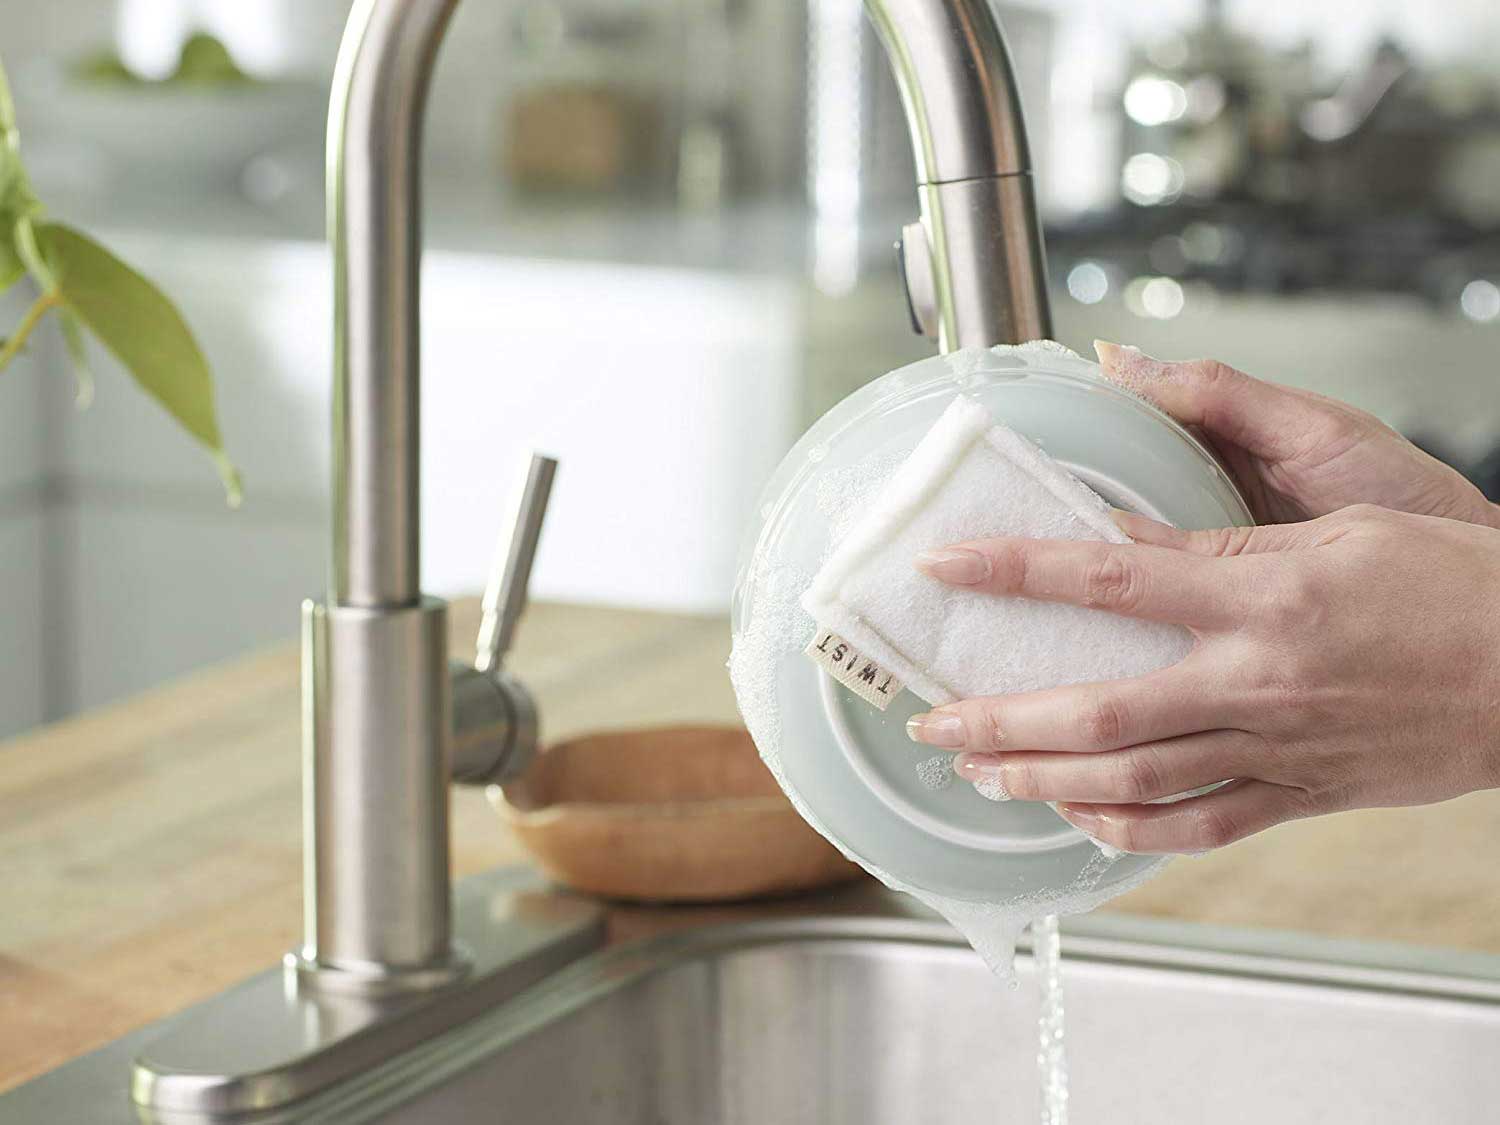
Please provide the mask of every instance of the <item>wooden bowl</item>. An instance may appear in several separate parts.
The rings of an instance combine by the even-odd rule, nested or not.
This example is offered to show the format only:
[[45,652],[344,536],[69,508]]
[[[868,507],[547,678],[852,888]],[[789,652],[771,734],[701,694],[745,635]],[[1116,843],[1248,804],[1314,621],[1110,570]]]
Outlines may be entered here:
[[746,730],[734,727],[684,726],[588,735],[545,748],[522,779],[489,791],[491,802],[550,879],[583,892],[618,899],[661,902],[727,901],[806,890],[851,880],[861,872],[800,818],[760,759]]

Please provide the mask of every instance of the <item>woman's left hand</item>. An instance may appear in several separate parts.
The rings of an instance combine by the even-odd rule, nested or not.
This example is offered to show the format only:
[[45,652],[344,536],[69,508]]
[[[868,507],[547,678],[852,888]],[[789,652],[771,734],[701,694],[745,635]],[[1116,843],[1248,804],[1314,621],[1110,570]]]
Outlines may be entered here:
[[[1197,644],[1182,662],[1141,677],[954,703],[913,719],[908,729],[916,740],[963,752],[956,767],[969,780],[997,780],[1014,798],[1054,801],[1068,821],[1102,842],[1136,853],[1191,853],[1219,847],[1287,820],[1353,808],[1431,803],[1500,784],[1500,530],[1358,505],[1309,522],[1253,528],[1186,533],[1136,516],[1120,517],[1135,543],[1002,539],[966,543],[922,556],[917,565],[938,579],[1003,596],[1026,596],[1181,624],[1193,630]],[[1172,803],[1146,804],[1228,779],[1235,780],[1210,793]]]

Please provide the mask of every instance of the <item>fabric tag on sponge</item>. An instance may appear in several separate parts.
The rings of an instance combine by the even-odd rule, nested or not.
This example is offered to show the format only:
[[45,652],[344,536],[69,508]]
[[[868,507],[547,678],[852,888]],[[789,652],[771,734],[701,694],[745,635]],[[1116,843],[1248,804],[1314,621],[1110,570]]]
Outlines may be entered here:
[[863,699],[883,711],[905,687],[896,676],[862,654],[851,644],[836,633],[820,628],[804,651],[834,679]]
[[[801,601],[819,628],[806,652],[837,680],[882,710],[903,683],[930,705],[939,706],[956,700],[1140,675],[1183,659],[1193,645],[1190,632],[1177,626],[1134,619],[1084,607],[993,595],[948,585],[914,569],[916,554],[967,540],[999,536],[1128,542],[1099,496],[1028,440],[1001,424],[974,398],[958,395],[826,560]],[[836,659],[831,655],[840,644],[848,650]]]

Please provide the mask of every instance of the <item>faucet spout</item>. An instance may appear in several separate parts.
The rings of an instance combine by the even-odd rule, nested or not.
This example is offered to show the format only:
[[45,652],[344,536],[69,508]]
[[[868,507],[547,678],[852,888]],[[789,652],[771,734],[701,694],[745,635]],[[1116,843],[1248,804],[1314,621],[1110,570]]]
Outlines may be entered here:
[[[941,350],[1019,342],[1052,336],[1044,254],[1024,118],[1007,44],[990,0],[866,0],[865,6],[885,49],[903,101],[917,172],[922,228],[904,232],[901,250],[912,309],[921,327],[937,338]],[[921,310],[918,293],[931,293],[931,307]]]
[[336,67],[327,141],[328,226],[334,265],[333,510],[334,534],[329,597],[334,604],[378,608],[410,607],[419,601],[419,306],[421,240],[420,167],[425,103],[437,52],[458,0],[357,0],[347,26]]

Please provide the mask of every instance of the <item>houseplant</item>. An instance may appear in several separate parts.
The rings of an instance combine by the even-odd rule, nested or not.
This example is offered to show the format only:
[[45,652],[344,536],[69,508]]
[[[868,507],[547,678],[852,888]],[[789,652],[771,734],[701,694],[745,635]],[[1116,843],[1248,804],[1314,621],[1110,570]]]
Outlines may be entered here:
[[0,372],[6,368],[49,315],[55,318],[78,379],[78,401],[86,405],[93,391],[86,341],[91,336],[117,359],[141,389],[157,401],[210,455],[222,479],[229,504],[238,505],[241,493],[238,474],[224,450],[215,408],[213,378],[206,359],[178,310],[155,286],[83,232],[49,218],[32,188],[21,158],[20,136],[8,80],[0,64],[0,295],[28,276],[37,294],[8,336],[0,339]]

